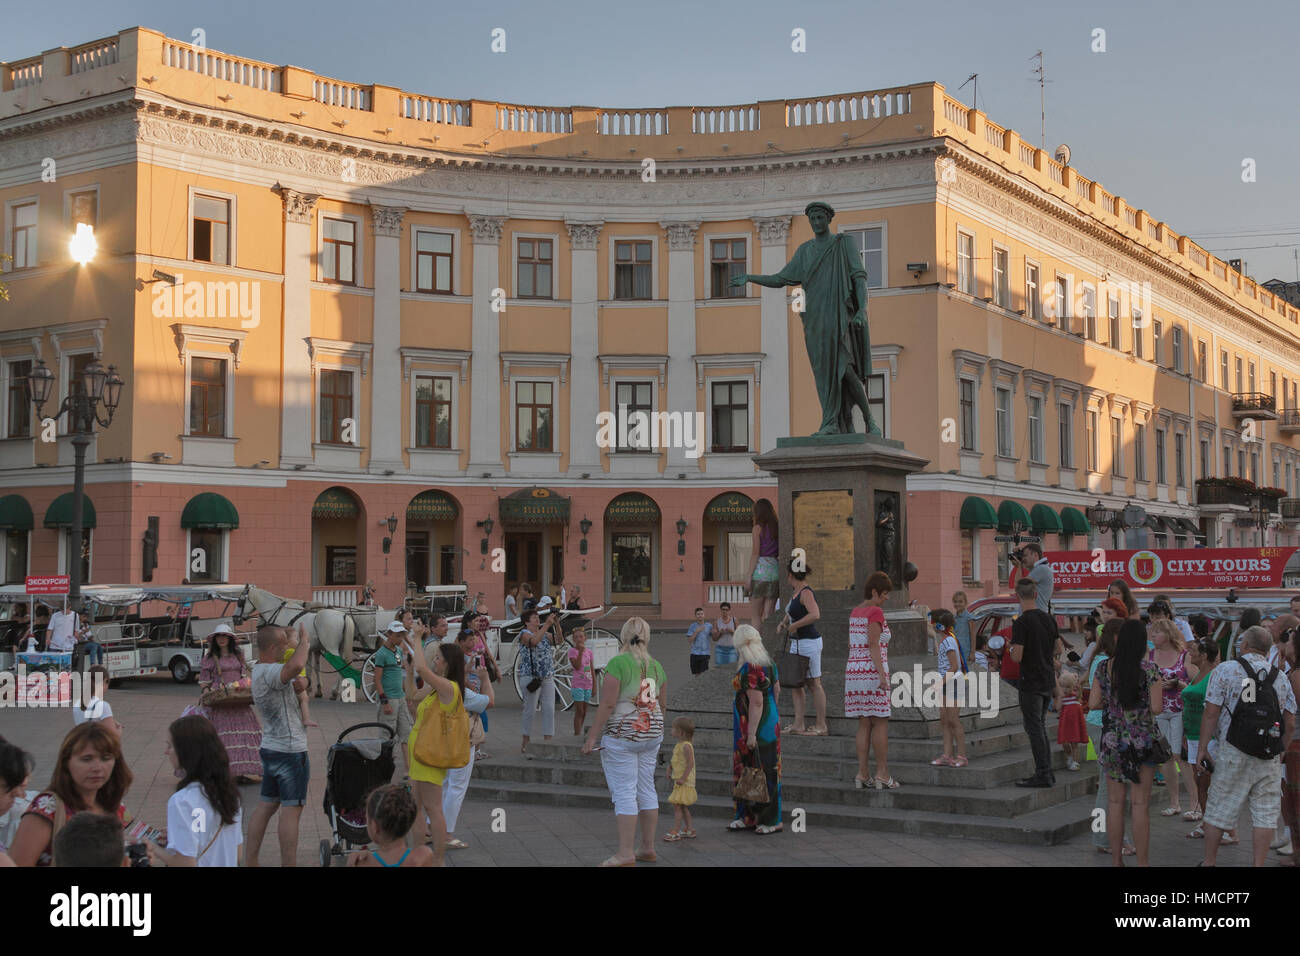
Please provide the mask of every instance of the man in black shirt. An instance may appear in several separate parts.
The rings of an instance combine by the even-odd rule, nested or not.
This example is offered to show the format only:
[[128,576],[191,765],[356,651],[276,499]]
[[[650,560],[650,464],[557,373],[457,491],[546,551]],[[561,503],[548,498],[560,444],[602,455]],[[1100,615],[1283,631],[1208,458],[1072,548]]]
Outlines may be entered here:
[[1035,775],[1017,782],[1017,786],[1045,788],[1056,783],[1051,767],[1051,749],[1045,725],[1045,715],[1055,687],[1054,651],[1060,638],[1054,619],[1038,608],[1038,587],[1033,579],[1027,577],[1017,580],[1016,591],[1023,613],[1013,622],[1011,656],[1020,666],[1019,701],[1025,730],[1028,735],[1035,765]]

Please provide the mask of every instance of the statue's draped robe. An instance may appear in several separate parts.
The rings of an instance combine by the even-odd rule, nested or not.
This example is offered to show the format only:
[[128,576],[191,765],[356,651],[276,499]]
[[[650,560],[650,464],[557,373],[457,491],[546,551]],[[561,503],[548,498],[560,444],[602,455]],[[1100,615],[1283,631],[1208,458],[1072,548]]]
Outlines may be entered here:
[[853,369],[859,380],[865,383],[870,372],[868,331],[851,323],[851,318],[867,304],[858,302],[855,281],[859,277],[866,281],[866,272],[856,248],[847,236],[835,233],[827,241],[809,240],[800,245],[792,259],[777,275],[785,286],[802,285],[805,298],[802,316],[806,347],[823,413],[820,433],[850,433],[854,431],[851,413],[854,405],[844,381],[847,370]]

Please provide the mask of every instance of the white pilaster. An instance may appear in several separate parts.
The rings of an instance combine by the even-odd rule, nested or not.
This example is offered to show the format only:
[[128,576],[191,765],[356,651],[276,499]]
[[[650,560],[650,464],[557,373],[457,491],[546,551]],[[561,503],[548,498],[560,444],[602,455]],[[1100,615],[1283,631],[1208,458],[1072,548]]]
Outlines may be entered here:
[[570,353],[572,369],[579,370],[570,380],[569,455],[568,469],[572,473],[594,473],[600,470],[599,454],[596,443],[600,380],[597,359],[599,341],[598,318],[598,244],[603,221],[575,222],[565,220],[571,243],[572,272]]
[[312,387],[311,364],[307,340],[311,335],[310,292],[312,253],[312,208],[319,197],[280,187],[284,208],[284,266],[282,336],[283,390],[280,467],[298,464],[309,465],[313,463],[312,444]]
[[[760,314],[762,359],[759,433],[761,440],[758,447],[760,453],[774,450],[778,438],[790,435],[790,398],[788,352],[788,302],[786,288],[760,288]],[[762,274],[775,274],[785,266],[788,260],[787,248],[791,217],[756,218],[759,237],[761,258],[760,270]]]
[[371,473],[403,470],[401,435],[402,379],[400,373],[400,250],[404,207],[376,206],[371,208],[375,242],[374,275],[373,370],[371,377],[371,395],[369,440],[361,443],[370,445],[369,469]]
[[500,327],[499,313],[493,310],[494,290],[499,288],[500,276],[499,268],[500,244],[505,217],[470,214],[468,218],[474,247],[473,270],[471,406],[469,474],[477,475],[487,471],[500,473],[502,469],[501,452],[501,422]]
[[[667,411],[693,415],[699,409],[693,357],[697,350],[695,299],[695,243],[700,221],[659,223],[667,231],[669,250],[668,275],[669,279],[667,395]],[[695,473],[699,471],[699,459],[686,458],[686,448],[668,447],[667,452],[666,477],[672,478],[682,472]]]

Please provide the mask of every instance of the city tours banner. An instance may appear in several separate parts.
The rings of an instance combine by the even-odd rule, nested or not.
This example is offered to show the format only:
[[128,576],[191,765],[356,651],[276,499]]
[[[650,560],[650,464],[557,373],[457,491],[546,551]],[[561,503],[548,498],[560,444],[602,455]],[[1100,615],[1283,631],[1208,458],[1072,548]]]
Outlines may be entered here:
[[1072,589],[1104,589],[1116,578],[1123,578],[1130,587],[1187,588],[1249,587],[1262,588],[1282,588],[1283,570],[1297,547],[1266,547],[1262,548],[1218,548],[1118,550],[1099,548],[1089,551],[1050,552],[1044,555],[1053,568],[1055,590]]

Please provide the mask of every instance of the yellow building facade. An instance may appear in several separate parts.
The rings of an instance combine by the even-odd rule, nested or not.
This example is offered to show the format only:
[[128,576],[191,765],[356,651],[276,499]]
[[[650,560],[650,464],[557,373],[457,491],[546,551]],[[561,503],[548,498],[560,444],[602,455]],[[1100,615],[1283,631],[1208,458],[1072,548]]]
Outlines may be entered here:
[[[885,432],[931,462],[908,481],[908,556],[921,568],[912,596],[939,605],[956,589],[993,594],[1007,579],[998,530],[1039,530],[1050,550],[1112,541],[1081,516],[1093,504],[1144,506],[1149,526],[1120,533],[1133,546],[1295,544],[1292,503],[1300,477],[1297,311],[1146,212],[954,100],[937,84],[741,105],[624,110],[446,100],[216,53],[140,28],[0,67],[0,183],[9,301],[0,305],[0,521],[7,581],[66,567],[70,439],[34,419],[21,382],[40,360],[54,372],[59,396],[94,356],[115,364],[127,382],[121,410],[91,446],[86,488],[95,516],[84,547],[89,581],[138,581],[146,572],[142,535],[158,518],[157,582],[250,581],[284,595],[350,602],[370,579],[382,604],[396,604],[408,587],[466,582],[498,612],[507,582],[529,581],[537,592],[580,585],[585,603],[610,602],[681,619],[697,607],[736,599],[749,562],[748,507],[776,486],[751,460],[786,435],[810,434],[821,420],[793,290],[730,289],[731,275],[777,272],[811,233],[801,211],[815,197],[835,206],[834,230],[853,234],[869,276],[874,400]],[[84,266],[71,261],[67,242],[79,223],[93,226],[99,254]],[[1258,499],[1219,480],[1231,475],[1282,490]]]

